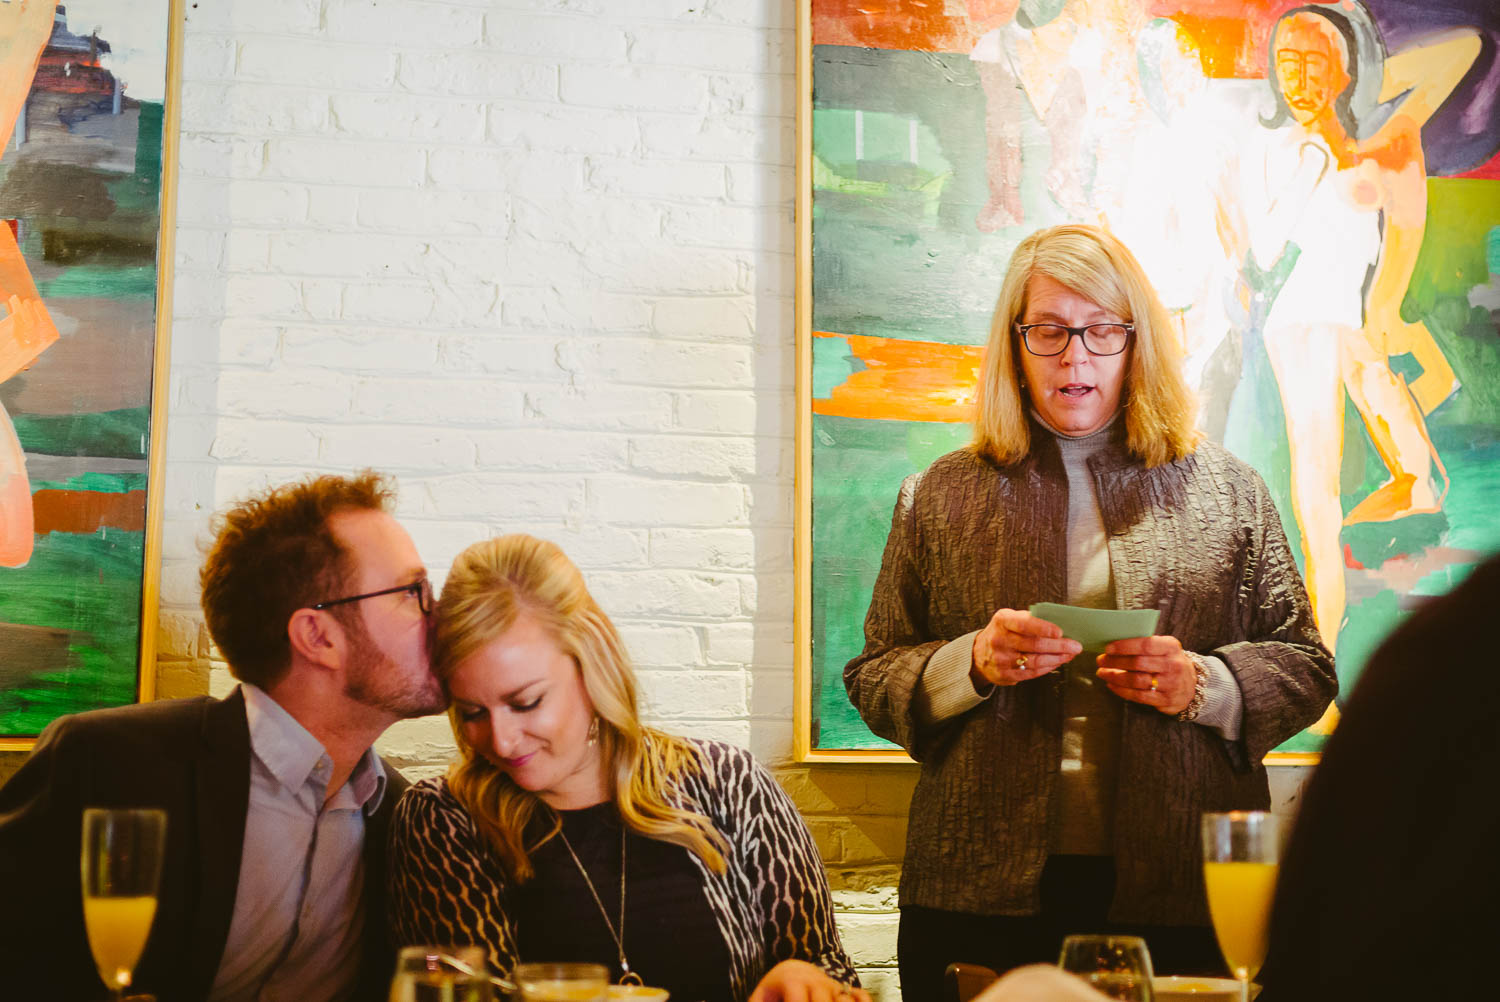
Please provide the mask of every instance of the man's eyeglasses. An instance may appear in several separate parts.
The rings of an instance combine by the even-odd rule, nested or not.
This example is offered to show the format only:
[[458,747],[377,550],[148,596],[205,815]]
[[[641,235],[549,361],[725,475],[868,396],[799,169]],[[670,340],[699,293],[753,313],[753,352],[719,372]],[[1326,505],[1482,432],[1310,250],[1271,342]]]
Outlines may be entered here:
[[1101,323],[1078,327],[1050,324],[1013,325],[1030,354],[1045,357],[1058,355],[1066,351],[1074,336],[1080,337],[1087,351],[1094,356],[1110,356],[1118,354],[1125,349],[1134,330],[1133,325],[1123,324]]
[[429,580],[425,576],[413,582],[377,591],[320,602],[310,607],[315,610],[322,610],[335,606],[359,601],[370,598],[405,592],[416,598],[422,615],[429,615],[433,607],[433,591]]

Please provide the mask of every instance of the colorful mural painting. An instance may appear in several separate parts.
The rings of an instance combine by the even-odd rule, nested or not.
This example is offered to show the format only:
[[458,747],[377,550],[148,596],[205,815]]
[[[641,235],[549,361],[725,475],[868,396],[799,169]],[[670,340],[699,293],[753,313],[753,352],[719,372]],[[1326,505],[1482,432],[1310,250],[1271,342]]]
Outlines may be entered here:
[[[811,550],[808,748],[822,750],[890,748],[860,723],[844,694],[840,669],[861,648],[863,623],[900,479],[964,444],[993,303],[1012,248],[1029,231],[1068,220],[1106,224],[1136,252],[1172,313],[1201,407],[1201,429],[1255,466],[1272,487],[1347,694],[1372,648],[1424,597],[1445,592],[1500,543],[1500,12],[1492,0],[1372,0],[1301,4],[1284,0],[811,0],[811,153],[801,172],[811,190]],[[1336,710],[1279,751],[1315,753],[1338,717]]]
[[167,0],[10,0],[0,5],[0,215],[0,446],[0,737],[32,737],[61,713],[133,702],[139,690],[152,387],[157,342],[158,240],[162,224],[163,138],[169,28]]

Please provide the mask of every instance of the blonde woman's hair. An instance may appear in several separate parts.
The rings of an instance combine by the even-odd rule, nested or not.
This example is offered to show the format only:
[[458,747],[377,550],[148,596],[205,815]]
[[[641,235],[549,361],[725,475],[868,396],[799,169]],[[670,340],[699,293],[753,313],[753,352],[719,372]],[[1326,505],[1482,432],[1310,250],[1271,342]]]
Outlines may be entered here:
[[1029,397],[1021,386],[1019,338],[1013,327],[1025,313],[1029,279],[1044,274],[1134,326],[1123,398],[1128,450],[1151,467],[1190,455],[1201,437],[1194,427],[1197,403],[1180,374],[1181,350],[1173,336],[1169,316],[1135,257],[1118,239],[1097,226],[1070,223],[1038,231],[1025,238],[1015,250],[999,294],[983,362],[972,449],[1002,466],[1020,462],[1030,451]]
[[[615,803],[626,825],[644,835],[684,846],[716,872],[724,872],[727,843],[704,816],[672,805],[667,792],[671,777],[702,762],[700,750],[683,739],[654,730],[645,729],[638,717],[635,680],[624,645],[613,625],[591,596],[578,569],[556,545],[519,533],[476,543],[455,558],[438,605],[433,647],[433,666],[446,685],[458,665],[512,629],[523,615],[542,627],[574,661],[597,716],[599,749]],[[492,846],[508,876],[522,882],[533,876],[529,853],[560,830],[559,819],[538,843],[527,847],[522,833],[544,802],[515,783],[466,741],[456,707],[449,707],[450,721],[461,756],[449,769],[448,784]]]

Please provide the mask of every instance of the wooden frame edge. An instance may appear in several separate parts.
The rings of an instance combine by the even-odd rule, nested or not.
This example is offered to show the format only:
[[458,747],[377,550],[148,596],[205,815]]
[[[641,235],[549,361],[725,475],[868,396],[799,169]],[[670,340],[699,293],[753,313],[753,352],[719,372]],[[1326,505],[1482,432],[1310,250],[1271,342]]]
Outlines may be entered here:
[[793,760],[800,764],[840,764],[913,763],[912,759],[900,749],[815,749],[811,747],[812,702],[811,651],[811,550],[812,464],[811,460],[812,364],[811,329],[812,301],[811,243],[812,233],[812,59],[811,14],[812,0],[797,0],[795,252],[795,376],[794,569],[794,645]]
[[1319,764],[1321,757],[1320,752],[1269,752],[1263,760],[1263,764],[1268,767],[1307,766],[1315,766]]
[[151,426],[141,611],[141,642],[138,662],[140,671],[137,702],[154,700],[156,685],[156,643],[160,614],[160,584],[166,465],[166,433],[170,380],[173,290],[175,273],[175,244],[182,80],[181,75],[185,27],[183,0],[168,0],[167,97],[163,125],[163,172],[161,182],[155,346],[150,412]]
[[796,0],[796,85],[797,89],[794,217],[795,241],[794,314],[795,346],[795,401],[794,534],[793,545],[794,581],[794,648],[793,759],[799,763],[819,760],[811,745],[812,702],[811,649],[811,241],[811,173],[809,165],[812,141],[811,52],[811,0]]

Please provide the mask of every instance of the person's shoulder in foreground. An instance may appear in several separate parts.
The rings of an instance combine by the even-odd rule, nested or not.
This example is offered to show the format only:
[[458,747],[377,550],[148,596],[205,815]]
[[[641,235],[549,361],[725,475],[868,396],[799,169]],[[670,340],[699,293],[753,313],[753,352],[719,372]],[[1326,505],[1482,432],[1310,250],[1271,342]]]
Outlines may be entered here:
[[1309,783],[1292,836],[1283,853],[1265,976],[1267,1002],[1337,998],[1394,999],[1479,997],[1493,986],[1483,967],[1495,941],[1494,899],[1500,880],[1500,684],[1491,625],[1500,596],[1500,557],[1495,555],[1446,596],[1428,601],[1384,642],[1365,669]]

